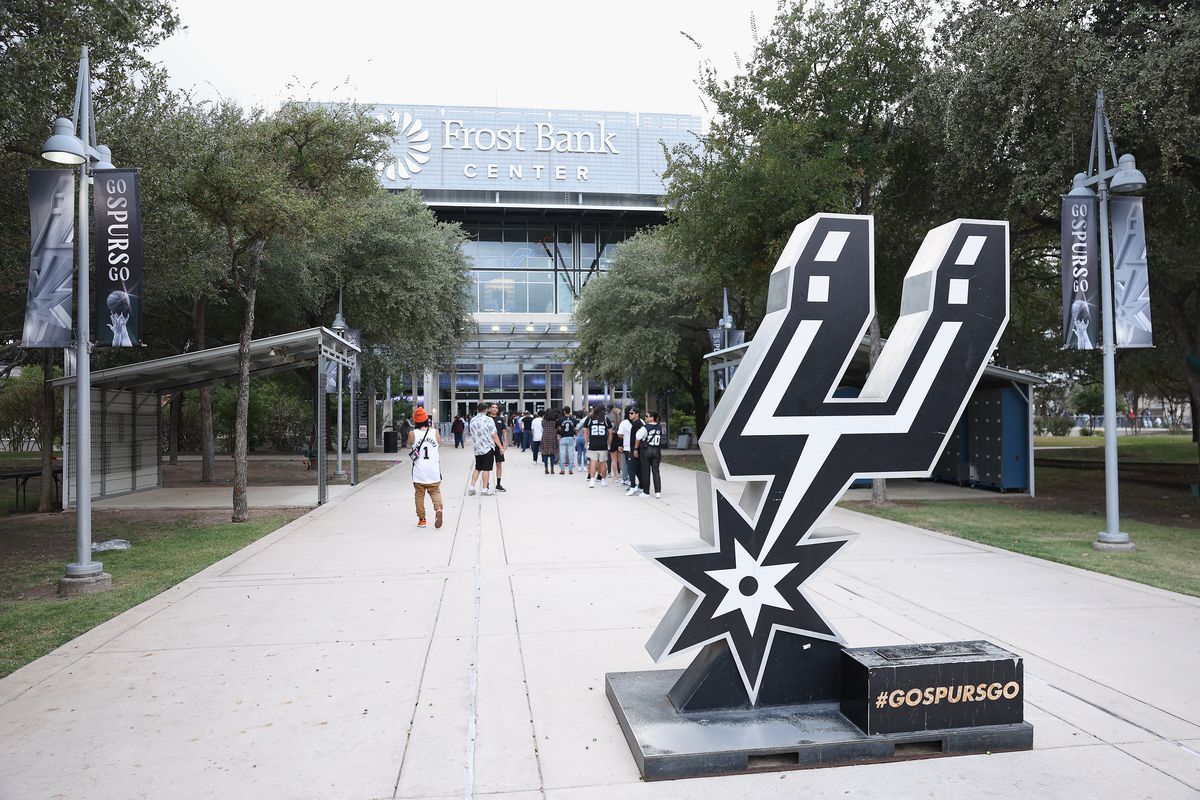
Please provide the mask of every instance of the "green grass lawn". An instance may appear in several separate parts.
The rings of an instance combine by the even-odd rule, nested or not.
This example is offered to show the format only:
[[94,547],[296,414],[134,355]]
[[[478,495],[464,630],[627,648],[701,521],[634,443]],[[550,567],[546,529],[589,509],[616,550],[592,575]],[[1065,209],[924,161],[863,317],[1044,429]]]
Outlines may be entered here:
[[[1180,468],[1158,467],[1152,481],[1134,480],[1129,467],[1121,481],[1121,528],[1130,534],[1138,549],[1136,553],[1103,553],[1090,547],[1098,531],[1104,527],[1104,486],[1102,473],[1044,466],[1037,467],[1037,498],[1006,496],[980,489],[974,493],[979,498],[948,501],[902,501],[877,509],[864,502],[842,502],[844,507],[1017,552],[1200,597],[1200,505],[1188,493],[1186,476],[1191,474],[1196,456],[1190,436],[1158,436],[1121,437],[1121,455],[1131,461],[1165,461],[1181,458]],[[665,463],[705,471],[704,460],[697,455],[664,458]],[[1182,471],[1185,477],[1168,482],[1161,473]],[[1063,458],[1080,458],[1081,450],[1063,450]],[[1097,458],[1102,458],[1102,449],[1097,447]],[[1048,451],[1038,451],[1039,460]],[[1056,445],[1063,437],[1051,438]]]
[[[1200,452],[1189,434],[1144,433],[1137,435],[1120,435],[1117,440],[1119,460],[1161,463],[1197,464]],[[1056,458],[1101,461],[1104,457],[1104,436],[1082,437],[1063,437],[1041,436],[1035,438],[1035,446],[1041,448],[1055,448],[1038,450],[1035,456],[1040,459]]]
[[911,525],[949,533],[969,540],[1186,594],[1200,596],[1200,531],[1190,528],[1163,525],[1124,519],[1121,527],[1129,533],[1138,548],[1135,553],[1107,553],[1094,550],[1090,544],[1104,524],[1103,513],[1062,512],[1023,507],[1015,503],[997,500],[990,502],[954,501],[902,502],[890,507],[874,508],[865,503],[847,503],[849,508]]
[[133,549],[96,554],[113,578],[113,590],[102,594],[65,599],[58,598],[54,590],[67,562],[74,560],[74,515],[24,515],[7,519],[0,531],[0,545],[6,557],[0,560],[0,678],[105,621],[175,585],[302,514],[304,509],[256,512],[249,522],[238,524],[218,521],[229,513],[222,510],[219,515],[194,512],[141,512],[95,513],[93,541],[119,537],[133,542]]

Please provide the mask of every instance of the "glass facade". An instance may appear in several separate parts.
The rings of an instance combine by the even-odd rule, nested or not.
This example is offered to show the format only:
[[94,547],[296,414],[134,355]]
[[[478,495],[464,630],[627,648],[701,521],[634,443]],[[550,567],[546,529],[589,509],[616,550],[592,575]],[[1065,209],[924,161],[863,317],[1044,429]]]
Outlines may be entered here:
[[528,314],[571,313],[581,290],[591,278],[610,269],[614,247],[634,234],[641,225],[620,220],[567,219],[533,220],[463,221],[463,225],[470,238],[463,249],[474,268],[470,274],[474,283],[475,311]]

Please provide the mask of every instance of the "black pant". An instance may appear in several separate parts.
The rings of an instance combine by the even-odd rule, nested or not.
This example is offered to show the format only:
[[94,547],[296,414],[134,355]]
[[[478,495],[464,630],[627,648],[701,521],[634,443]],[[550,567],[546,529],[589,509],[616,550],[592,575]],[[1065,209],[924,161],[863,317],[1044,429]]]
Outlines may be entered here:
[[463,439],[464,435],[463,432],[455,432],[454,434],[455,448],[459,448],[463,447]]
[[653,479],[654,491],[660,494],[661,488],[660,466],[661,462],[661,450],[657,447],[643,446],[639,448],[640,476],[640,484],[644,493],[649,491],[651,478]]
[[540,440],[535,440],[531,442],[532,459],[535,464],[538,460],[538,459],[541,442]]

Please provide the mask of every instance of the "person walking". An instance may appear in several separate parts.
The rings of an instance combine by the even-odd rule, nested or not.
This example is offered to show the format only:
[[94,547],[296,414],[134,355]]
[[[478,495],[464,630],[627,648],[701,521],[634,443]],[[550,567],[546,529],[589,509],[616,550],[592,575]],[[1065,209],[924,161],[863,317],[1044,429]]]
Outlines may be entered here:
[[576,422],[569,407],[564,407],[557,429],[559,440],[559,475],[573,474],[573,455],[575,447],[574,441],[576,426]]
[[660,472],[663,432],[659,412],[648,412],[648,423],[638,430],[635,446],[635,455],[641,466],[640,479],[640,487],[644,496],[650,497],[651,478],[653,479],[654,497],[661,499],[661,479]]
[[639,485],[640,464],[637,457],[636,446],[638,439],[637,435],[643,426],[639,411],[636,407],[631,407],[628,412],[628,417],[622,424],[623,435],[622,440],[623,453],[625,461],[625,470],[628,476],[630,488],[626,492],[627,496],[635,496],[642,493],[643,489]]
[[621,465],[622,460],[620,452],[621,439],[618,433],[620,420],[619,415],[610,404],[605,418],[609,425],[611,434],[608,450],[608,471],[621,485],[625,482],[622,478]]
[[601,410],[592,407],[584,428],[588,443],[588,487],[593,488],[598,475],[602,487],[607,487],[606,472],[607,463],[612,437],[612,430],[611,423]]
[[519,448],[523,452],[527,449],[526,440],[527,423],[526,418],[523,414],[514,414],[513,418],[513,428],[514,442]]
[[575,437],[575,451],[576,463],[581,469],[581,474],[589,471],[585,467],[589,460],[586,455],[588,447],[586,418],[584,418],[582,410],[575,415],[578,422]]
[[502,485],[502,472],[505,459],[504,454],[509,442],[505,416],[500,410],[498,404],[492,403],[489,407],[489,414],[494,421],[500,445],[495,454],[496,486],[496,492],[507,492]]
[[[523,433],[522,446],[522,450],[529,450],[532,444],[533,436],[534,417],[527,409],[522,416],[522,429]],[[536,463],[536,454],[533,459]]]
[[552,474],[558,457],[558,413],[551,409],[546,411],[542,423],[542,429],[541,452],[545,474]]
[[495,465],[495,454],[502,449],[495,422],[488,414],[489,404],[482,401],[477,406],[477,414],[470,420],[469,427],[475,458],[475,466],[472,472],[467,495],[476,495],[475,483],[482,474],[482,495],[492,495],[496,493],[489,486],[491,473]]
[[414,486],[414,498],[419,528],[426,528],[425,494],[431,498],[435,515],[434,528],[441,528],[443,523],[443,503],[441,491],[440,447],[441,443],[440,435],[433,426],[430,417],[423,407],[419,407],[413,412],[412,419],[414,427],[408,435],[406,442],[412,461],[412,478]]
[[464,447],[464,433],[466,426],[465,421],[461,415],[456,415],[453,421],[451,430],[454,436],[454,445],[455,449]]
[[532,458],[535,465],[538,461],[539,454],[543,433],[543,411],[538,411],[530,424],[532,429],[530,433],[531,438],[530,443],[530,448],[532,452]]
[[412,429],[412,427],[407,417],[401,414],[400,419],[400,423],[397,429],[399,436],[399,441],[404,442],[408,442],[408,437]]

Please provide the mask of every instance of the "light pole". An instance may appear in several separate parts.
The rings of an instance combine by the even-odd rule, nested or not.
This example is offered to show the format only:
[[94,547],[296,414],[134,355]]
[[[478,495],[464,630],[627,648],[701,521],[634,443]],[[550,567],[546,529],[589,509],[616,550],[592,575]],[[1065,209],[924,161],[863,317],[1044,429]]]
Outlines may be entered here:
[[[338,361],[337,366],[337,459],[334,477],[345,478],[346,474],[344,470],[343,459],[342,427],[343,423],[342,374],[342,365]],[[348,328],[343,316],[343,288],[339,286],[339,304],[338,311],[332,324],[332,329],[339,337],[344,336]]]
[[111,589],[111,575],[103,572],[102,563],[92,559],[91,503],[90,316],[90,256],[88,210],[89,203],[88,186],[93,169],[112,169],[110,148],[97,144],[92,111],[88,48],[84,46],[81,51],[72,119],[59,118],[55,120],[52,134],[42,146],[41,155],[46,160],[59,165],[79,165],[78,222],[74,237],[78,240],[76,348],[76,451],[75,455],[76,561],[66,565],[65,574],[59,581],[59,592],[65,595],[91,594]]
[[[1115,341],[1111,244],[1109,234],[1109,191],[1127,192],[1140,190],[1146,186],[1145,176],[1137,169],[1134,155],[1126,154],[1116,159],[1111,137],[1111,127],[1104,111],[1104,96],[1102,91],[1097,93],[1088,173],[1075,175],[1070,196],[1093,196],[1092,185],[1098,188],[1099,206],[1102,312],[1103,389],[1104,405],[1106,529],[1099,532],[1092,546],[1098,550],[1131,551],[1135,549],[1128,533],[1121,531],[1119,524],[1115,364]],[[1106,143],[1118,165],[1108,169]],[[1094,162],[1096,173],[1090,172]]]

